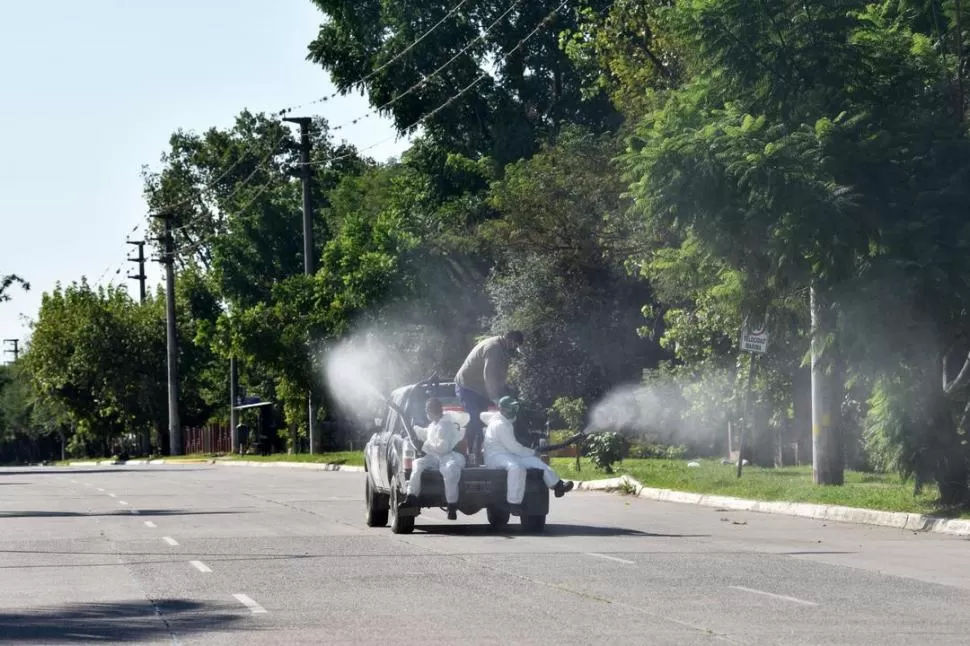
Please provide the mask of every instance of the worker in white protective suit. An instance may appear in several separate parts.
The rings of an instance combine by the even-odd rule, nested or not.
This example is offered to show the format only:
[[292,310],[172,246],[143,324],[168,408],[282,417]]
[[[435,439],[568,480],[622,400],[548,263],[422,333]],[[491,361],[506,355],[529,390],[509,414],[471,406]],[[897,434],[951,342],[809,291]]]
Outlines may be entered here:
[[458,486],[465,463],[465,457],[453,449],[464,437],[464,431],[454,419],[444,414],[440,400],[432,397],[426,402],[426,412],[430,423],[427,427],[415,426],[414,430],[419,439],[423,441],[421,449],[426,455],[414,461],[411,477],[408,482],[404,506],[418,506],[421,486],[421,476],[424,471],[430,469],[438,469],[441,473],[444,485],[448,519],[456,521],[459,495]]
[[554,470],[537,456],[536,451],[519,443],[515,436],[513,424],[517,414],[519,405],[512,397],[506,396],[499,399],[499,412],[481,412],[481,419],[486,425],[484,436],[484,458],[486,467],[507,470],[507,499],[512,515],[521,515],[521,506],[525,493],[527,470],[531,468],[542,469],[545,486],[553,490],[557,499],[574,488],[574,482],[561,480]]

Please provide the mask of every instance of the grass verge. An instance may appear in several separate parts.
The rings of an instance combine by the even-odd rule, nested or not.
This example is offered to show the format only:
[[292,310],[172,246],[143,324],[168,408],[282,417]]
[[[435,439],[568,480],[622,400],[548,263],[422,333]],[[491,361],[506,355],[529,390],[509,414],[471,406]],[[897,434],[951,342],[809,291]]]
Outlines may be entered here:
[[717,460],[698,460],[700,467],[688,468],[686,460],[629,459],[615,465],[615,473],[608,474],[596,468],[586,459],[581,460],[581,470],[576,471],[574,458],[552,458],[552,465],[563,479],[592,480],[628,475],[647,487],[769,501],[802,502],[934,515],[970,517],[970,512],[943,508],[937,504],[938,492],[933,486],[926,486],[922,495],[914,496],[912,483],[904,482],[898,475],[846,471],[844,486],[817,486],[813,484],[811,466],[776,468],[744,467],[741,479],[736,478],[736,465],[723,465]]

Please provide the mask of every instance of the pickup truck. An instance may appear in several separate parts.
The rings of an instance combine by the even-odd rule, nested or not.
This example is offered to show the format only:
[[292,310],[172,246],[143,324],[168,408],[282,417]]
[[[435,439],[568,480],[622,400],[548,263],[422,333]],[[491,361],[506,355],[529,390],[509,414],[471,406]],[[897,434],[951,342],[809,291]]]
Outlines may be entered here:
[[[436,469],[423,471],[418,507],[401,507],[414,460],[421,455],[421,443],[414,433],[414,425],[425,426],[430,422],[426,419],[425,406],[427,399],[433,396],[440,400],[446,413],[467,418],[456,396],[454,382],[430,380],[396,389],[387,400],[383,417],[378,419],[378,428],[366,444],[364,451],[366,478],[365,488],[366,524],[371,527],[384,527],[390,519],[392,533],[411,533],[422,508],[446,507],[442,477]],[[459,512],[471,516],[485,508],[489,524],[496,529],[509,524],[510,512],[506,499],[507,474],[505,470],[476,466],[464,468],[459,485]],[[520,521],[525,531],[538,532],[544,529],[549,507],[549,490],[544,484],[541,470],[531,469],[527,470],[526,489]],[[464,441],[455,449],[464,452]]]

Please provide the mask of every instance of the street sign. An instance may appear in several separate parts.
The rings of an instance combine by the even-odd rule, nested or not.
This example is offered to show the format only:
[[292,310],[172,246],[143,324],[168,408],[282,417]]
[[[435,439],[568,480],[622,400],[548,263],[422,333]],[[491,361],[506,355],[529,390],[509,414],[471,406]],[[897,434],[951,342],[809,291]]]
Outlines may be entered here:
[[741,336],[741,350],[761,354],[766,352],[768,340],[768,335],[764,324],[759,328],[751,327],[746,319],[742,327]]

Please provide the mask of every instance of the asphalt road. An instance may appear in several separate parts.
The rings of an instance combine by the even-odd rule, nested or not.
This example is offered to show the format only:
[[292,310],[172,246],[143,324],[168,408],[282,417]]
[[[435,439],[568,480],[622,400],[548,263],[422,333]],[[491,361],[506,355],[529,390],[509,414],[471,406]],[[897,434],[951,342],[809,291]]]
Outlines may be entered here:
[[196,465],[123,467],[0,469],[0,643],[41,644],[134,642],[196,644],[679,644],[970,644],[970,542],[961,538],[639,500],[603,493],[574,492],[553,502],[545,535],[526,535],[514,524],[504,532],[490,531],[481,514],[451,523],[439,509],[424,512],[413,535],[394,536],[388,528],[367,528],[363,523],[363,474]]

